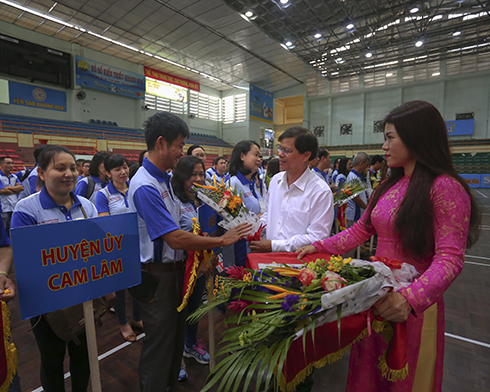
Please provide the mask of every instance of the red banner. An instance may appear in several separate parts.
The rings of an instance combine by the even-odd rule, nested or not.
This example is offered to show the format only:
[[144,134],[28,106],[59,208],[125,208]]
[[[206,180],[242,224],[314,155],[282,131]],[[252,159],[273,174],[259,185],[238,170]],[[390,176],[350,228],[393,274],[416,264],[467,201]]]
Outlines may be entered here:
[[193,90],[200,92],[200,83],[196,82],[186,79],[182,78],[163,72],[144,66],[144,70],[145,76],[162,81],[173,84]]

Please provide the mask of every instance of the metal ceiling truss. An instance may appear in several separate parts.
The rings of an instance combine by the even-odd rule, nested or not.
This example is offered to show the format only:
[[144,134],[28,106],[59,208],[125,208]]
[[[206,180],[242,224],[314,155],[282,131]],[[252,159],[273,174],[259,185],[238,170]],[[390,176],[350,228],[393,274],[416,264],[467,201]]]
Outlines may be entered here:
[[[285,6],[278,1],[260,0],[223,0],[239,13],[254,12],[250,20],[279,43],[285,44],[289,41],[290,45],[288,49],[329,79],[379,70],[399,67],[404,64],[403,60],[414,62],[426,62],[488,51],[490,38],[490,2],[478,0],[433,0],[425,1],[403,0],[393,1],[371,0],[350,1],[346,0],[290,0]],[[423,44],[416,48],[415,43],[420,40]],[[458,37],[452,35],[457,31],[462,32]],[[355,26],[351,29],[347,28],[349,22]],[[454,14],[468,14],[464,16],[454,17]],[[315,34],[321,34],[320,38],[315,38]],[[366,53],[371,53],[371,57],[366,57]],[[416,7],[419,11],[410,11]]]

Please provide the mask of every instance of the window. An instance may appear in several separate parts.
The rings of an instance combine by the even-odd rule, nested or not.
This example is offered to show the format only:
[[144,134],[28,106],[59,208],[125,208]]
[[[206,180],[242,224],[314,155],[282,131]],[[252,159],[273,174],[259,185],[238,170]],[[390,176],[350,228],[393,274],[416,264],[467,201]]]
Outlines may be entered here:
[[242,122],[246,120],[247,102],[247,94],[240,94],[238,95],[225,97],[222,102],[223,106],[222,110],[223,116],[223,124],[229,124],[235,122]]
[[468,112],[470,113],[462,113],[456,114],[455,119],[456,120],[463,120],[474,119],[474,113],[472,112]]
[[412,66],[407,66],[403,68],[403,82],[412,82],[427,79],[440,74],[440,61],[425,63],[410,65]]
[[149,109],[154,109],[154,110],[170,112],[176,114],[186,114],[186,107],[185,103],[178,101],[152,95],[146,94],[145,99],[145,106]]
[[348,135],[352,135],[353,127],[352,123],[348,123],[344,124],[340,124],[340,134],[341,136]]
[[358,89],[359,87],[359,75],[355,75],[353,76],[336,79],[331,81],[331,93],[338,93],[345,92]]
[[460,57],[449,59],[446,62],[446,75],[450,76],[458,74],[474,72],[482,71],[490,69],[490,53],[480,53],[479,54]]
[[307,88],[307,96],[309,97],[311,96],[326,95],[327,85],[327,79],[323,77],[317,77],[315,78],[311,78],[306,80]]
[[216,121],[220,121],[220,98],[208,95],[195,91],[190,90],[189,109],[189,113],[194,115],[200,118],[205,119]]
[[381,71],[370,73],[364,75],[364,87],[367,88],[379,87],[388,85],[392,85],[397,83],[397,70],[384,70],[386,71]]

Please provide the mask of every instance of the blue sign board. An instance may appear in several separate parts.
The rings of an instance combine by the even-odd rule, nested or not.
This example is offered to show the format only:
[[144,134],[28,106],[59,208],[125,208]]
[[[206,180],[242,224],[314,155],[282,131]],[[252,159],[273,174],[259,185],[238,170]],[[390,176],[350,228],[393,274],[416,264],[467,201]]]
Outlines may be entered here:
[[472,135],[473,135],[474,131],[474,119],[467,119],[469,120],[464,120],[446,121],[447,132],[448,136]]
[[141,99],[145,99],[145,76],[140,74],[134,73],[100,63],[78,56],[76,56],[76,84],[88,88],[104,91],[115,94]]
[[273,124],[273,112],[274,98],[273,93],[267,91],[250,84],[250,90],[249,94],[250,100],[250,118],[253,119]]
[[219,226],[217,224],[221,219],[216,211],[215,212],[212,208],[205,204],[203,204],[197,209],[198,215],[198,219],[201,229],[204,233],[208,233],[210,236],[214,237],[217,235],[216,232]]
[[481,174],[460,174],[460,175],[466,182],[470,188],[480,188],[481,186]]
[[59,111],[67,111],[66,106],[67,102],[66,97],[66,92],[47,88],[13,82],[9,80],[9,103],[13,105],[19,105],[24,107]]
[[41,225],[16,228],[11,231],[18,291],[22,318],[26,319],[97,298],[112,292],[124,289],[141,283],[141,274],[138,227],[136,213],[124,214]]
[[481,178],[480,185],[482,188],[490,188],[490,173],[488,174],[481,174]]
[[[219,227],[217,223],[221,220],[221,218],[216,211],[215,212],[212,208],[205,204],[203,204],[197,209],[198,215],[198,221],[204,234],[207,233],[212,237],[218,236],[217,231]],[[213,248],[214,253],[219,253],[221,249],[219,248]]]

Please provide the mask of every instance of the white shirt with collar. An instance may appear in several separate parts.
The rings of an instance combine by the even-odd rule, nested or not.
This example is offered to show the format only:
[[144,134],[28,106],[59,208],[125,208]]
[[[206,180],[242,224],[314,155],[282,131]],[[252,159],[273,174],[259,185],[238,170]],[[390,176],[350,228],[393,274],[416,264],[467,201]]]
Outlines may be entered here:
[[287,172],[277,173],[272,179],[269,188],[267,206],[267,212],[262,215],[261,221],[266,224],[266,238],[271,240],[272,252],[279,252],[283,251],[294,252],[299,247],[311,244],[316,241],[329,237],[334,217],[334,211],[333,196],[330,188],[327,183],[307,168],[303,174],[293,183],[288,187],[287,180]]

